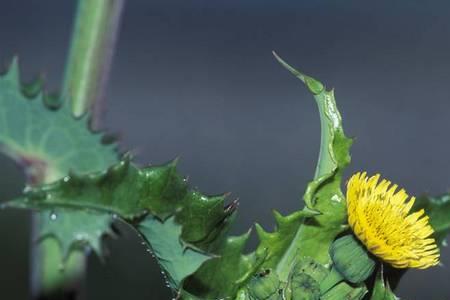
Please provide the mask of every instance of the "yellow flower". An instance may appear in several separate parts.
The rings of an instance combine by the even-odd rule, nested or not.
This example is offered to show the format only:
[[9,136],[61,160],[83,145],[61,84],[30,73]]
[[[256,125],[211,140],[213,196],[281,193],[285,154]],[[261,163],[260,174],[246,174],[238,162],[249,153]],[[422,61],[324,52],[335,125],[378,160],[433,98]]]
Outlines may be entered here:
[[369,178],[365,172],[353,175],[347,185],[347,203],[348,221],[355,234],[371,253],[388,263],[397,268],[418,268],[423,269],[439,264],[439,250],[434,239],[430,237],[434,232],[428,221],[428,216],[424,216],[424,210],[409,214],[416,198],[412,196],[408,202],[409,195],[403,189],[397,190],[398,186],[384,179],[379,183],[380,175],[378,174]]

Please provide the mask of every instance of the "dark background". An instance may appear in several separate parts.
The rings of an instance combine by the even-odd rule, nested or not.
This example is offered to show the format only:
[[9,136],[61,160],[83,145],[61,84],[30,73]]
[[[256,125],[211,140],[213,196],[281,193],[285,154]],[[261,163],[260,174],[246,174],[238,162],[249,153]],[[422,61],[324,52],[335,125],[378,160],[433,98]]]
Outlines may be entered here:
[[[319,147],[319,122],[315,103],[305,87],[276,63],[270,53],[274,49],[289,62],[307,73],[320,79],[329,87],[335,87],[347,134],[356,138],[352,151],[354,160],[346,176],[357,170],[378,172],[403,186],[413,194],[446,192],[450,185],[449,83],[450,77],[450,2],[413,0],[344,1],[182,0],[130,0],[126,4],[120,36],[107,95],[107,105],[102,124],[104,129],[121,134],[122,149],[133,149],[141,163],[161,163],[179,155],[181,172],[189,176],[193,185],[208,193],[230,192],[241,200],[240,213],[234,232],[243,232],[256,220],[269,229],[274,225],[270,209],[276,208],[285,213],[301,207],[301,196],[308,181],[312,178]],[[19,54],[24,79],[29,79],[42,70],[48,76],[48,89],[55,90],[60,86],[76,1],[38,0],[0,0],[0,62],[5,66],[14,54]],[[90,258],[88,283],[89,299],[171,299],[156,264],[130,233],[120,240],[111,242],[111,256],[103,266],[94,256]],[[29,214],[21,211],[6,211],[0,216],[0,299],[27,299]],[[449,271],[445,265],[449,263],[450,251],[444,248],[442,260],[444,267],[408,272],[397,293],[406,299],[446,299],[450,298]],[[19,194],[23,185],[23,175],[13,162],[1,157],[0,198],[5,200]]]

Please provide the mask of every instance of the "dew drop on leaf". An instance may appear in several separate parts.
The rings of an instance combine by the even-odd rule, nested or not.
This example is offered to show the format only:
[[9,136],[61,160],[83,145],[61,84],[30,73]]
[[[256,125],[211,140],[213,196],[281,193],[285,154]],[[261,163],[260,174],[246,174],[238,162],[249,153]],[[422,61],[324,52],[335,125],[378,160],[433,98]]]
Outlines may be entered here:
[[55,221],[57,218],[57,214],[55,212],[51,212],[50,215],[50,220]]

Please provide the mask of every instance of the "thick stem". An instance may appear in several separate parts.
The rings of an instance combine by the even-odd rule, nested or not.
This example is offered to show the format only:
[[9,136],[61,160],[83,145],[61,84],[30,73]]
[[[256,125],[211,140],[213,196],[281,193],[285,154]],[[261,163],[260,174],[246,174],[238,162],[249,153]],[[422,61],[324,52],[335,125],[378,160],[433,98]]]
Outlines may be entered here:
[[[98,125],[100,105],[108,78],[124,0],[79,0],[74,29],[71,41],[69,57],[67,62],[62,95],[70,99],[72,110],[75,116],[80,116],[88,111],[92,111],[92,125],[95,129]],[[55,240],[47,238],[32,248],[32,300],[71,300],[84,298],[83,292],[86,263],[86,255],[81,251],[73,251],[62,269],[61,263],[63,255],[58,244]],[[40,235],[40,223],[51,221],[36,214],[33,218],[32,240],[33,244]],[[37,179],[34,183],[47,183],[46,177]]]

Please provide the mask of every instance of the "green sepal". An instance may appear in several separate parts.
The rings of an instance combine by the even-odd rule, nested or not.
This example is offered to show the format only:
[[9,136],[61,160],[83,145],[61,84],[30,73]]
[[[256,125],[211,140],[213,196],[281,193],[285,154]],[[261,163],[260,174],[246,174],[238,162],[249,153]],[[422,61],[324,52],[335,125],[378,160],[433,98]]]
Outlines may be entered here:
[[351,234],[339,238],[333,243],[330,249],[330,254],[333,261],[333,267],[342,275],[344,279],[352,283],[359,283],[365,281],[374,271],[376,264],[375,260],[371,256],[363,245]]

